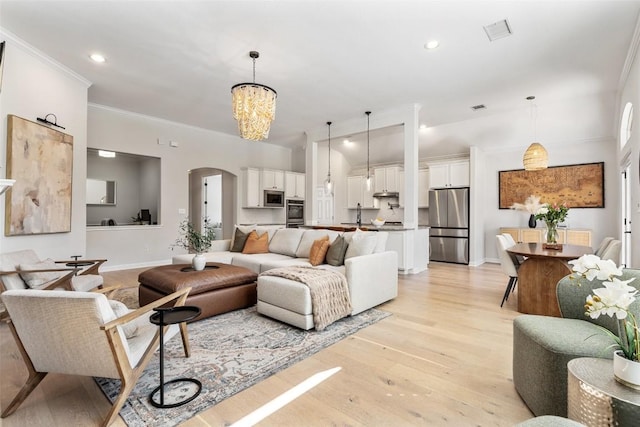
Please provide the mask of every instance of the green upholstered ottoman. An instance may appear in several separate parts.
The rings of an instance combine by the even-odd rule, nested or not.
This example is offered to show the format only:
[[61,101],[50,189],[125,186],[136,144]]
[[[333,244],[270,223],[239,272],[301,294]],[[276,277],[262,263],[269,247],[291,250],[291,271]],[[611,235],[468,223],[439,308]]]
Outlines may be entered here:
[[584,425],[578,422],[569,419],[556,416],[546,415],[548,416],[542,416],[530,419],[516,425],[515,427],[584,427]]
[[513,320],[513,379],[515,388],[531,411],[537,416],[548,415],[567,416],[567,364],[572,358],[583,357],[612,358],[613,350],[610,346],[615,344],[614,340],[599,327],[587,321],[572,319],[533,315],[522,315]]

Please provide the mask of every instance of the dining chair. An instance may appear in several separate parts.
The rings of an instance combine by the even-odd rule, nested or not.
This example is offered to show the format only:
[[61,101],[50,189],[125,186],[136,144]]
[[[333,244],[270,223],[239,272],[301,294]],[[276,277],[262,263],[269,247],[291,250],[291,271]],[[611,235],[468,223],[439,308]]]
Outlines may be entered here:
[[506,250],[510,247],[505,236],[501,235],[496,235],[497,250],[500,258],[500,263],[504,273],[509,276],[509,280],[500,306],[502,307],[505,301],[507,301],[510,293],[512,293],[515,288],[517,282],[518,272],[517,272],[519,265],[515,257]]
[[[505,237],[507,243],[507,247],[510,247],[515,245],[516,243],[515,239],[513,237],[510,233],[501,233],[503,234],[501,235]],[[524,256],[518,255],[512,255],[512,259],[514,256],[518,264],[522,264],[524,262],[525,258]]]
[[[1,414],[2,419],[13,414],[45,377],[50,373],[120,379],[121,383],[120,391],[101,425],[106,426],[112,423],[159,345],[159,328],[148,320],[153,313],[153,309],[164,305],[173,306],[183,306],[191,288],[185,288],[135,310],[125,310],[120,314],[102,291],[86,292],[55,290],[9,290],[3,293],[3,301],[10,315],[6,320],[13,335],[28,372],[28,377],[24,385]],[[186,324],[165,326],[164,338],[168,339],[181,332],[185,356],[189,357],[190,352]]]
[[597,249],[594,251],[594,255],[601,257],[601,255],[610,243],[615,238],[611,237],[604,237]]
[[618,265],[620,263],[621,241],[614,239],[610,241],[610,242],[602,252],[599,257],[602,259],[609,259],[613,261]]

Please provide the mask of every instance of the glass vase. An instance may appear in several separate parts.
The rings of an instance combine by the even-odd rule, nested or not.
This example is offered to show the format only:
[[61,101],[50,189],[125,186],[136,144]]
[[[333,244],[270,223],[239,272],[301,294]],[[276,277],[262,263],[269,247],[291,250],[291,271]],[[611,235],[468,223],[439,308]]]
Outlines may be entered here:
[[546,233],[546,243],[549,244],[556,244],[558,241],[557,223],[553,222],[547,222],[546,224],[547,228]]

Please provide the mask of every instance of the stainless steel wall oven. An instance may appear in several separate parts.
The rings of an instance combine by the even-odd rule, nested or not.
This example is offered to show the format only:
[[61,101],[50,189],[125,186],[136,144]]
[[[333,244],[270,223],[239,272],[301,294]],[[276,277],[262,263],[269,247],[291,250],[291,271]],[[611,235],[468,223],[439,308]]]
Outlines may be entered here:
[[300,200],[286,200],[286,227],[291,228],[296,228],[301,225],[304,225],[304,201]]

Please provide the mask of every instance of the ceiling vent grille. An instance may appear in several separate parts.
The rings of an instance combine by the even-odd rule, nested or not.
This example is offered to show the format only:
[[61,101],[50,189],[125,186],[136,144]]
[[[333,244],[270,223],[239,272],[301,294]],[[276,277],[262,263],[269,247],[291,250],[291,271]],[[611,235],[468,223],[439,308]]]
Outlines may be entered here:
[[490,41],[495,41],[495,40],[509,36],[512,34],[511,28],[509,24],[506,19],[494,23],[483,27]]
[[470,108],[475,111],[479,110],[486,109],[486,106],[483,104],[480,104],[472,106]]

